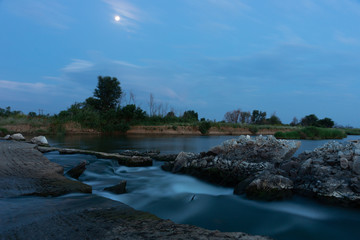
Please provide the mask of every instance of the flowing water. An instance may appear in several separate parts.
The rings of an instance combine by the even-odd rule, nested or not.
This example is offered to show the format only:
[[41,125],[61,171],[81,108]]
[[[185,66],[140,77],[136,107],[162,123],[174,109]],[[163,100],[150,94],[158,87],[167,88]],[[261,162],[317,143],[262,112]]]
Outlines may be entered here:
[[[64,166],[65,171],[79,161],[86,160],[90,163],[80,180],[92,186],[93,193],[104,197],[123,202],[139,210],[150,212],[164,219],[170,219],[175,222],[195,225],[209,229],[216,229],[222,231],[240,231],[252,234],[267,235],[277,239],[360,239],[360,210],[323,205],[311,200],[299,197],[295,197],[290,200],[274,202],[265,202],[248,200],[242,196],[232,195],[233,189],[212,185],[189,176],[168,173],[161,170],[161,162],[154,162],[154,166],[131,168],[119,165],[115,160],[97,159],[93,156],[83,155],[62,155],[54,152],[45,154],[49,159]],[[198,152],[204,151],[234,136],[161,136],[112,137],[108,136],[73,136],[65,137],[47,138],[52,146],[77,148],[108,152],[120,152],[124,150],[159,150],[163,153],[177,153],[181,151]],[[127,180],[127,194],[117,195],[102,190],[106,187],[117,184],[121,180]],[[305,140],[296,155],[305,150],[312,150],[328,141],[311,141]],[[352,136],[341,141],[359,139],[360,136]]]

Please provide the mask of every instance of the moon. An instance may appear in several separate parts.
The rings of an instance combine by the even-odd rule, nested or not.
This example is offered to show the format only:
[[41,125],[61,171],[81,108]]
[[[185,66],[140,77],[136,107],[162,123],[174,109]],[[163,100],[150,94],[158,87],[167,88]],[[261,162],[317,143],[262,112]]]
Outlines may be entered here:
[[114,18],[115,21],[118,22],[119,22],[121,18],[119,17],[121,16],[116,15]]

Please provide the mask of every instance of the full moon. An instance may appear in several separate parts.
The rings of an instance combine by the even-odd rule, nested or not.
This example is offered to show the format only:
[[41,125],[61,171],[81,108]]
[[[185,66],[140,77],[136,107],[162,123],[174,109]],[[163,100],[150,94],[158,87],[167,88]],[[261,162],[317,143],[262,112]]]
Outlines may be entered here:
[[121,18],[119,17],[121,16],[116,15],[114,18],[115,21],[118,22],[119,22]]

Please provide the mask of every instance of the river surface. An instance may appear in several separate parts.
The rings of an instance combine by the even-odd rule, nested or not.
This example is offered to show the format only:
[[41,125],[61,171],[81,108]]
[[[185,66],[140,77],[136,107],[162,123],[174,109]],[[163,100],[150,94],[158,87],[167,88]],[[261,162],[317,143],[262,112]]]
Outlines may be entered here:
[[[55,152],[45,154],[50,160],[65,166],[65,171],[78,162],[86,159],[89,165],[79,180],[92,186],[94,194],[125,203],[136,209],[150,212],[164,219],[170,219],[177,223],[182,223],[195,225],[209,229],[224,231],[239,231],[259,235],[267,235],[279,240],[326,239],[356,240],[360,239],[360,210],[323,205],[311,200],[296,196],[289,200],[274,202],[267,202],[247,200],[244,196],[232,195],[233,189],[221,187],[204,182],[189,176],[173,174],[161,170],[161,162],[154,161],[154,166],[130,168],[118,165],[117,161],[102,159],[96,159],[96,157],[78,154],[74,155],[60,155]],[[48,137],[49,142],[52,146],[78,148],[106,152],[120,152],[124,150],[159,150],[163,153],[177,153],[181,151],[197,152],[206,151],[210,148],[236,136],[135,136],[131,137],[97,136],[66,136],[64,137]],[[102,190],[106,187],[117,184],[121,180],[127,180],[127,186],[128,194],[116,195]],[[327,140],[316,141],[302,140],[302,145],[295,154],[296,155],[305,150],[311,150],[324,144]],[[350,136],[340,142],[360,138],[360,136]]]

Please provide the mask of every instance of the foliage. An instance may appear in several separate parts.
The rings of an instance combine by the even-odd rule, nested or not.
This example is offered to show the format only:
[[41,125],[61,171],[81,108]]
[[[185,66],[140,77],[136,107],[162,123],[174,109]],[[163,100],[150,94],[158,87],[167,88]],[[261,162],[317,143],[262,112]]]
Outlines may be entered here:
[[207,121],[201,121],[199,124],[199,130],[203,135],[208,134],[209,131],[211,127],[211,122]]
[[268,120],[267,118],[267,123],[271,125],[281,125],[282,123],[279,117],[275,115],[275,112]]
[[10,133],[9,132],[6,128],[5,128],[0,128],[0,135],[4,136]]
[[309,139],[313,140],[326,139],[341,139],[346,137],[346,133],[344,131],[337,129],[332,129],[315,127],[311,126],[312,127],[308,127],[293,131],[289,132],[276,132],[274,136],[277,138],[286,139]]
[[251,126],[250,125],[249,130],[252,134],[256,134],[259,130],[260,129],[256,126]]
[[266,119],[266,112],[262,112],[258,110],[253,110],[251,118],[251,122],[254,124],[264,124]]
[[100,110],[101,112],[105,112],[116,107],[119,102],[119,98],[121,97],[122,91],[120,86],[120,82],[114,77],[104,76],[106,77],[99,76],[98,79],[98,83],[97,87],[94,92],[94,98],[91,98],[87,99],[87,104],[88,104],[96,109]]
[[301,124],[303,126],[315,126],[318,120],[318,118],[315,114],[312,114],[308,115],[303,118],[302,117]]
[[334,125],[334,121],[333,121],[329,118],[323,118],[325,119],[318,120],[316,124],[319,127],[328,128],[332,128]]
[[197,122],[198,120],[198,113],[193,110],[187,110],[189,111],[185,111],[182,117],[182,119],[186,122]]
[[360,135],[360,129],[357,129],[347,128],[345,129],[344,130],[347,135]]
[[238,110],[235,110],[227,112],[224,116],[225,121],[229,123],[238,123],[238,122],[240,119],[241,112],[239,108]]

